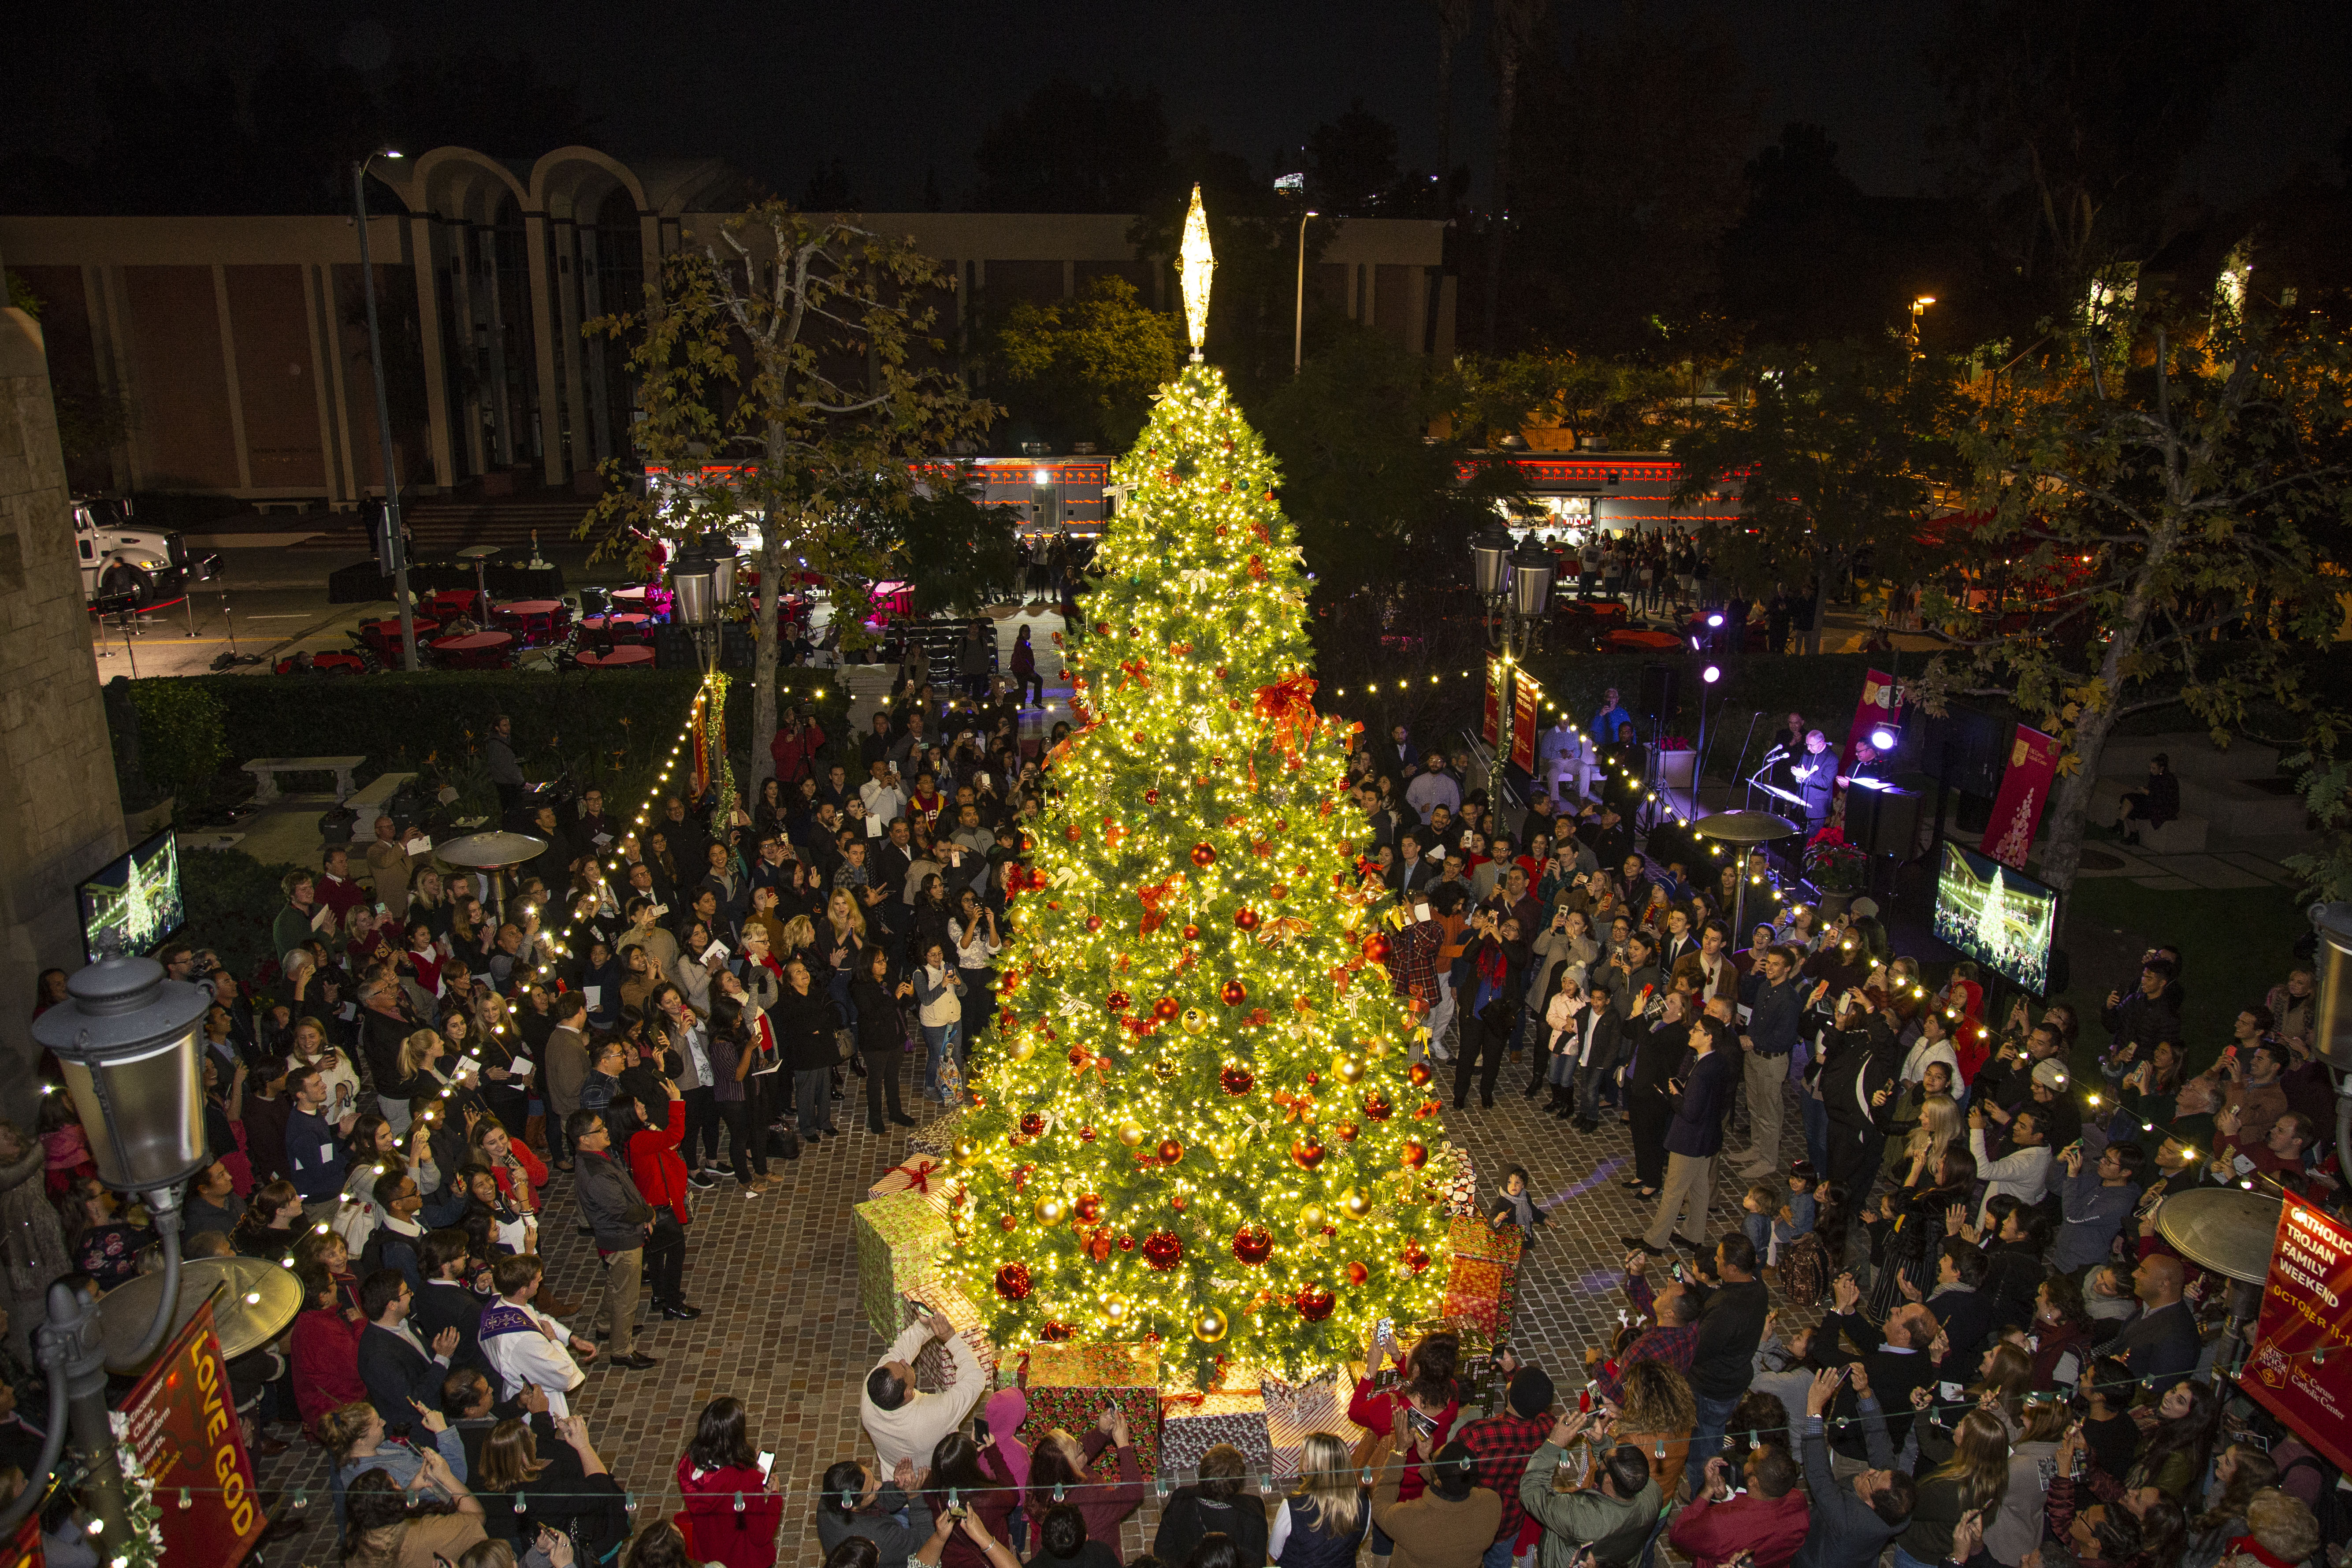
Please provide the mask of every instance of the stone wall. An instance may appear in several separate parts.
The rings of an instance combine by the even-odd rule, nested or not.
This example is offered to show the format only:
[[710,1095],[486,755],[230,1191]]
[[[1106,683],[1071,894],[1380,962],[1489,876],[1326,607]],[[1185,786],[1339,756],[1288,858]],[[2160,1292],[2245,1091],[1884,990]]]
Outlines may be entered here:
[[80,585],[42,336],[38,324],[18,309],[0,310],[0,1110],[29,1128],[34,1101],[28,1068],[35,1051],[26,1028],[38,972],[45,967],[79,968],[81,961],[74,885],[128,847]]

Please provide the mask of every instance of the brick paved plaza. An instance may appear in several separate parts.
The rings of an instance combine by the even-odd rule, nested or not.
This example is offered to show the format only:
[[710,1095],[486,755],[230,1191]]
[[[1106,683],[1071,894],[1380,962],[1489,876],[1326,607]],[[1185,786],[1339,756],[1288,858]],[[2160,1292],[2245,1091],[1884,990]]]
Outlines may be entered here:
[[[773,1163],[782,1184],[765,1197],[745,1197],[730,1178],[697,1199],[687,1275],[689,1298],[705,1314],[694,1322],[656,1321],[638,1341],[661,1364],[642,1373],[594,1368],[574,1403],[615,1477],[632,1492],[639,1523],[679,1506],[672,1473],[704,1403],[729,1393],[746,1401],[757,1446],[774,1450],[784,1487],[806,1500],[829,1463],[865,1453],[857,1411],[861,1380],[885,1347],[860,1315],[850,1210],[877,1176],[908,1152],[906,1136],[870,1137],[856,1115],[837,1114],[837,1124],[856,1129],[791,1163]],[[1521,1096],[1525,1061],[1507,1064],[1493,1110],[1447,1111],[1447,1134],[1472,1150],[1486,1191],[1505,1164],[1525,1164],[1553,1221],[1521,1268],[1513,1339],[1520,1353],[1553,1371],[1566,1394],[1578,1385],[1583,1349],[1604,1342],[1618,1322],[1621,1236],[1646,1226],[1650,1210],[1619,1184],[1630,1175],[1631,1143],[1622,1124],[1586,1137]],[[572,1326],[590,1323],[602,1289],[593,1248],[575,1231],[568,1177],[556,1176],[543,1234],[552,1289],[582,1307]],[[309,1489],[318,1523],[273,1554],[276,1562],[332,1562],[324,1452],[300,1440],[283,1456],[260,1467],[265,1486]],[[809,1508],[798,1500],[786,1507],[778,1562],[812,1566],[818,1559]],[[1743,1183],[1719,1178],[1715,1213],[1717,1232],[1735,1223]],[[1157,1513],[1150,1502],[1125,1526],[1125,1554],[1143,1551]],[[910,1110],[935,1113],[909,1090]],[[1729,1142],[1745,1146],[1737,1122]]]

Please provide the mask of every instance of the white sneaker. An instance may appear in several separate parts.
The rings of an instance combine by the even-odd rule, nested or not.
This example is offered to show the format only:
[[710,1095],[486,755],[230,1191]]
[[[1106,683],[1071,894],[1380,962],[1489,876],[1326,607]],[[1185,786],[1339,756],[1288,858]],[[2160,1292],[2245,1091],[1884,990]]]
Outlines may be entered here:
[[1451,1062],[1452,1055],[1443,1045],[1433,1041],[1430,1047],[1430,1051],[1434,1059],[1440,1062]]

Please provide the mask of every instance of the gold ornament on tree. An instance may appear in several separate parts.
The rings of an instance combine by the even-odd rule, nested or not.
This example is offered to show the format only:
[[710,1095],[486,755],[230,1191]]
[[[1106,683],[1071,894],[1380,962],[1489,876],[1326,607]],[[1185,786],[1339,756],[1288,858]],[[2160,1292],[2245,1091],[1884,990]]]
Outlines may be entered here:
[[1200,1312],[1193,1321],[1192,1331],[1195,1337],[1203,1342],[1213,1343],[1222,1341],[1227,1334],[1230,1325],[1226,1314],[1212,1307]]

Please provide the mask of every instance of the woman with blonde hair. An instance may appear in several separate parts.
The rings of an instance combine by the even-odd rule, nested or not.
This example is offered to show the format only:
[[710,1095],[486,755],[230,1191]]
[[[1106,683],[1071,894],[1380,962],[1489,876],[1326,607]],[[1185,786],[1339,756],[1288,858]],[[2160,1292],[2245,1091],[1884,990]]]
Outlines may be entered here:
[[1696,1396],[1685,1375],[1662,1359],[1638,1361],[1624,1369],[1621,1381],[1622,1396],[1616,1421],[1617,1441],[1638,1447],[1647,1459],[1663,1499],[1671,1500],[1684,1483],[1690,1437],[1696,1417]]
[[1332,1433],[1317,1431],[1305,1437],[1297,1487],[1281,1501],[1268,1532],[1267,1557],[1282,1568],[1332,1568],[1353,1563],[1369,1525],[1368,1489],[1360,1482],[1359,1468],[1350,1463],[1349,1447]]
[[1934,1470],[1920,1478],[1909,1525],[1895,1542],[1894,1568],[1937,1568],[1953,1553],[1953,1532],[1965,1513],[1978,1511],[1988,1530],[1997,1524],[2010,1481],[2011,1443],[2000,1417],[1988,1408],[1969,1410],[1953,1430],[1948,1445],[1929,1423],[1915,1424],[1924,1458],[1948,1454]]
[[318,1433],[333,1458],[335,1475],[346,1492],[359,1478],[372,1470],[384,1470],[401,1489],[425,1491],[428,1497],[455,1499],[465,1494],[467,1459],[461,1438],[437,1409],[420,1413],[415,1430],[430,1439],[430,1447],[419,1448],[409,1441],[388,1437],[381,1414],[367,1401],[358,1401],[328,1410],[317,1419]]
[[2248,1533],[2247,1515],[2251,1500],[2263,1489],[2275,1487],[2280,1468],[2266,1451],[2249,1443],[2236,1442],[2226,1447],[2214,1461],[2210,1506],[2191,1520],[2192,1542],[2184,1561],[2188,1568],[2210,1568],[2220,1560],[2231,1542]]
[[1898,1141],[1891,1138],[1883,1170],[1890,1178],[1900,1181],[1903,1169],[1925,1154],[1925,1169],[1933,1173],[1938,1166],[1946,1151],[1956,1146],[1966,1149],[1966,1115],[1956,1100],[1946,1094],[1927,1097],[1922,1102],[1919,1124]]

